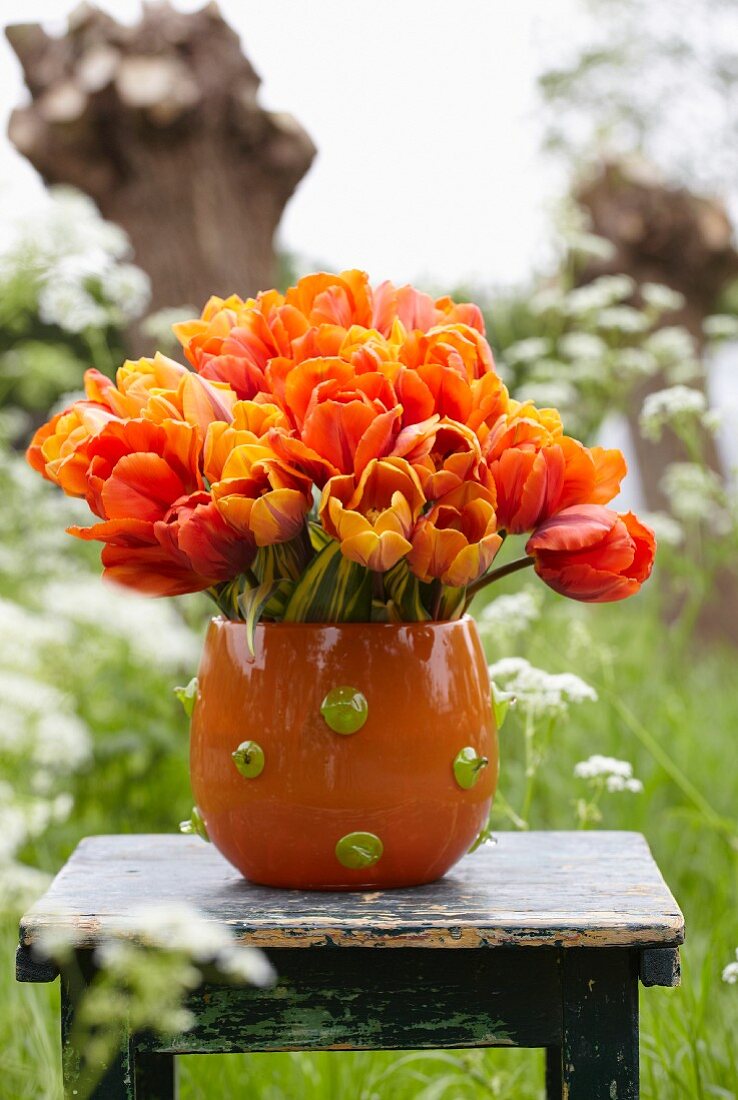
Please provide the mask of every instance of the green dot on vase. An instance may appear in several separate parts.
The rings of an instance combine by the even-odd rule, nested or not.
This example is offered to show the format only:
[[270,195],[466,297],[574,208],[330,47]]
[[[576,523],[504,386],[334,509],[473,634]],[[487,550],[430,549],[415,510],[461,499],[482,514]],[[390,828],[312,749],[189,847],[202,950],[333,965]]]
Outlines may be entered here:
[[335,849],[336,858],[345,867],[351,869],[361,869],[369,867],[378,862],[383,853],[383,844],[379,837],[369,832],[353,832],[342,837],[338,842]]
[[453,762],[453,771],[456,782],[463,790],[471,789],[477,782],[483,769],[490,763],[485,756],[479,756],[473,747],[468,746],[459,751]]
[[243,777],[251,779],[257,777],[262,773],[265,763],[265,756],[264,751],[260,745],[254,741],[245,741],[231,754],[236,768]]
[[210,842],[210,840],[205,821],[198,807],[194,806],[191,812],[191,816],[188,820],[181,822],[179,827],[181,832],[188,835],[198,835],[205,841]]
[[365,696],[357,688],[350,686],[340,686],[330,690],[321,703],[320,711],[327,725],[335,732],[342,735],[348,735],[358,732],[364,725],[368,716],[368,703]]

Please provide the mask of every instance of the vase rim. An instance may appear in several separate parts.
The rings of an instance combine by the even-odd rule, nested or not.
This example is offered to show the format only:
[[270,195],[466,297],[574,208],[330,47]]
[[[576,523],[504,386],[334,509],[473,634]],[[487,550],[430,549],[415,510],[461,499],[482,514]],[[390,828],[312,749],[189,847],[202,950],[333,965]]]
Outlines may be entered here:
[[[334,630],[347,633],[359,633],[371,629],[391,630],[432,628],[436,629],[456,627],[462,624],[475,623],[474,617],[466,612],[461,618],[450,620],[403,621],[397,622],[305,622],[295,621],[261,622],[257,624],[256,631],[302,630],[306,631],[323,630]],[[246,629],[248,624],[244,621],[231,619],[221,615],[211,617],[211,623],[222,628]]]

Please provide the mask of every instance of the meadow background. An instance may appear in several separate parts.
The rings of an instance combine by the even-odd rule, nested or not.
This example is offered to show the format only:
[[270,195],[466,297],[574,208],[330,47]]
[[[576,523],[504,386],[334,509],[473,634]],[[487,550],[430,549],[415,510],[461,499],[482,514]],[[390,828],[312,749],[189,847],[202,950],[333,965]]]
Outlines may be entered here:
[[[326,92],[314,78],[303,102],[324,157],[317,183],[309,175],[283,228],[282,282],[316,266],[359,262],[379,278],[401,272],[429,289],[452,289],[483,304],[498,366],[515,395],[560,405],[571,434],[625,444],[633,467],[628,505],[648,506],[661,544],[653,581],[628,604],[587,607],[565,602],[533,582],[505,581],[474,608],[497,683],[518,696],[501,730],[501,782],[491,829],[629,828],[643,833],[687,918],[681,990],[651,989],[642,998],[642,1090],[647,1099],[738,1098],[738,815],[736,793],[738,546],[737,446],[738,293],[727,275],[697,319],[679,276],[687,255],[674,264],[675,278],[637,278],[573,198],[584,163],[636,153],[661,170],[660,184],[719,194],[734,212],[738,187],[730,150],[738,66],[720,20],[731,17],[728,4],[669,4],[656,0],[571,1],[567,52],[539,66],[537,141],[550,147],[552,160],[533,161],[529,134],[486,195],[464,191],[483,227],[466,253],[461,222],[430,242],[403,182],[392,195],[411,227],[397,242],[384,218],[388,200],[370,186],[383,172],[360,156],[354,171],[366,177],[352,204],[343,196],[332,221],[324,211],[336,197],[328,182],[349,145],[314,106]],[[61,1097],[57,987],[16,985],[12,969],[18,918],[83,836],[96,833],[171,832],[190,814],[187,720],[172,690],[195,674],[208,606],[205,600],[148,601],[101,586],[96,551],[65,536],[62,529],[85,513],[26,468],[21,452],[32,428],[79,383],[89,364],[111,374],[125,355],[134,326],[171,355],[170,310],[150,315],[150,285],[120,228],[102,220],[89,199],[64,189],[48,195],[39,187],[32,203],[4,204],[0,245],[0,841],[0,1097],[15,1100]],[[284,1054],[182,1059],[179,1079],[183,1100],[247,1095],[263,1100],[502,1098],[528,1100],[544,1095],[542,1053],[503,1050],[416,1054]],[[489,90],[501,78],[476,74],[459,92],[473,105],[468,137],[495,111],[482,162],[492,179],[499,136],[516,145]],[[512,57],[524,58],[527,83],[512,106],[526,114],[535,82],[526,26],[482,24],[489,34],[510,34]],[[640,432],[648,445],[676,448],[661,470],[657,504],[646,501]],[[520,239],[500,212],[537,163],[545,165],[528,206],[518,206]],[[282,100],[301,102],[283,75],[274,78]],[[443,185],[451,196],[466,186],[450,167]],[[408,147],[425,150],[434,133],[421,128]],[[438,32],[424,29],[422,42],[440,58]],[[463,1],[464,14],[483,21],[486,5]],[[420,9],[412,3],[400,18],[403,35]],[[265,24],[255,22],[256,41],[268,54]],[[581,765],[595,755],[626,763]],[[19,185],[4,150],[10,192]],[[678,87],[670,112],[656,109]],[[651,79],[632,82],[648,63]],[[267,63],[279,72],[274,44]],[[336,11],[326,3],[323,28]],[[447,195],[430,190],[440,209]]]

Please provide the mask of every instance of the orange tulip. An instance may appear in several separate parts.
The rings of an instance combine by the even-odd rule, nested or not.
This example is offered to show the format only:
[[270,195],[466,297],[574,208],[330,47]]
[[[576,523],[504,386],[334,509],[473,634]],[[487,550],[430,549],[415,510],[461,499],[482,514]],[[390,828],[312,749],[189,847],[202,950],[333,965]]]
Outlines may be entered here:
[[417,475],[408,462],[401,458],[384,458],[370,460],[358,479],[351,474],[331,478],[324,488],[319,509],[320,518],[328,533],[340,540],[342,553],[351,560],[379,572],[387,571],[411,549],[410,536],[425,500]]
[[384,374],[377,372],[355,375],[350,364],[336,358],[308,360],[294,368],[286,379],[283,399],[286,410],[296,426],[296,432],[286,433],[276,430],[269,434],[270,444],[282,459],[309,476],[320,486],[339,473],[360,475],[369,461],[389,453],[398,430],[402,411],[391,384]]
[[402,361],[415,369],[431,364],[439,364],[455,371],[470,382],[494,370],[494,362],[490,347],[483,335],[475,329],[463,324],[450,324],[432,328],[405,339],[401,354]]
[[484,443],[492,427],[504,416],[510,411],[510,398],[506,387],[496,373],[490,372],[473,381],[471,385],[472,397],[472,408],[467,420],[467,426],[477,433],[480,442]]
[[570,506],[544,522],[527,541],[526,552],[534,558],[534,568],[544,582],[555,591],[570,598],[588,602],[608,602],[623,599],[637,592],[651,573],[656,547],[654,533],[631,513],[621,515],[596,503]]
[[253,538],[258,547],[288,541],[297,536],[303,527],[306,515],[312,503],[311,480],[279,460],[266,442],[239,444],[229,454],[223,466],[220,479],[212,484],[211,489],[216,506],[223,517],[236,531],[248,538]]
[[499,458],[489,464],[489,471],[496,485],[498,522],[508,533],[517,534],[532,530],[553,514],[573,504],[588,503],[605,504],[618,494],[626,469],[621,452],[599,448],[589,449],[571,438],[562,436],[558,442],[538,450],[524,447],[511,447],[502,451]]
[[481,485],[471,482],[465,482],[433,505],[429,512],[420,519],[412,538],[412,548],[408,556],[408,563],[412,571],[424,583],[438,578],[443,584],[455,587],[463,587],[472,583],[485,573],[503,541],[497,532],[493,495]]
[[29,464],[43,476],[59,485],[68,496],[84,496],[87,489],[86,477],[89,461],[86,445],[108,423],[116,418],[106,406],[90,401],[78,401],[37,430],[26,453]]
[[203,587],[232,578],[250,568],[256,553],[255,539],[239,534],[224,519],[209,493],[200,491],[175,502],[163,520],[154,524],[154,532],[159,543],[173,559],[188,567],[203,580]]
[[165,421],[161,426],[145,420],[112,421],[86,443],[86,453],[89,460],[86,494],[88,503],[94,513],[106,520],[130,519],[152,521],[161,519],[175,500],[203,487],[199,466],[199,442],[197,432],[192,426],[180,421]]
[[392,454],[407,459],[413,466],[420,480],[426,500],[433,501],[446,495],[470,478],[478,478],[482,457],[480,445],[475,433],[461,423],[445,418],[435,416],[422,423],[404,429],[397,438]]
[[354,324],[371,327],[372,319],[371,290],[366,273],[355,270],[347,270],[338,275],[322,273],[309,275],[300,279],[295,287],[288,289],[285,302],[294,307],[307,318],[311,325],[331,324],[347,329]]

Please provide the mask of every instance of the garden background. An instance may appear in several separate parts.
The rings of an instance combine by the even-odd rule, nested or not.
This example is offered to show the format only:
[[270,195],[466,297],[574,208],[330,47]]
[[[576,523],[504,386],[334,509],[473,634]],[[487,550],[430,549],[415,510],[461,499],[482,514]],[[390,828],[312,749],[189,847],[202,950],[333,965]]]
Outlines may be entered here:
[[[582,607],[510,580],[476,610],[497,685],[517,696],[501,732],[502,773],[492,828],[630,828],[643,832],[684,912],[688,931],[681,991],[653,989],[643,1000],[643,1095],[656,1098],[738,1097],[738,874],[738,821],[735,774],[738,506],[733,468],[738,460],[738,258],[732,226],[738,213],[738,30],[734,5],[716,0],[528,0],[513,7],[461,0],[452,8],[427,1],[244,5],[235,0],[221,8],[264,81],[257,103],[255,78],[233,61],[233,73],[251,91],[237,126],[245,227],[264,220],[255,193],[275,195],[276,220],[295,186],[276,239],[234,256],[219,275],[207,239],[235,235],[231,208],[205,203],[194,221],[165,205],[157,259],[132,249],[142,213],[118,177],[73,174],[59,148],[104,166],[110,143],[74,145],[91,118],[130,143],[119,154],[144,179],[139,197],[170,186],[166,157],[195,134],[227,80],[205,90],[203,71],[181,69],[181,42],[193,59],[214,34],[232,59],[239,50],[211,13],[178,23],[149,56],[180,59],[175,74],[132,100],[120,75],[111,107],[101,49],[131,50],[111,26],[86,10],[51,29],[73,44],[43,71],[34,38],[13,35],[1,58],[3,112],[27,104],[9,133],[0,146],[0,487],[0,895],[3,964],[0,970],[0,1097],[60,1097],[57,988],[15,985],[12,967],[19,915],[85,834],[172,830],[189,814],[187,721],[172,690],[195,674],[206,601],[150,602],[101,586],[96,552],[61,533],[80,510],[30,473],[21,456],[30,431],[79,384],[89,364],[111,374],[125,356],[154,344],[173,354],[168,324],[202,306],[199,273],[207,265],[214,293],[257,291],[243,282],[266,270],[282,287],[305,270],[349,266],[481,303],[500,371],[516,396],[560,406],[571,434],[624,446],[632,465],[628,500],[649,513],[661,544],[653,582],[625,606]],[[182,1097],[509,1098],[542,1096],[541,1054],[522,1050],[431,1054],[288,1054],[182,1060]],[[7,22],[60,16],[58,3],[9,1],[2,9]],[[115,209],[127,230],[104,218],[80,190],[45,190],[28,159],[52,182],[87,186],[107,215]],[[112,0],[102,8],[125,25],[138,17],[136,4]],[[222,151],[235,140],[212,125]],[[168,255],[177,256],[177,279],[167,278]],[[145,141],[129,120],[146,115]],[[97,67],[79,61],[95,47]]]

